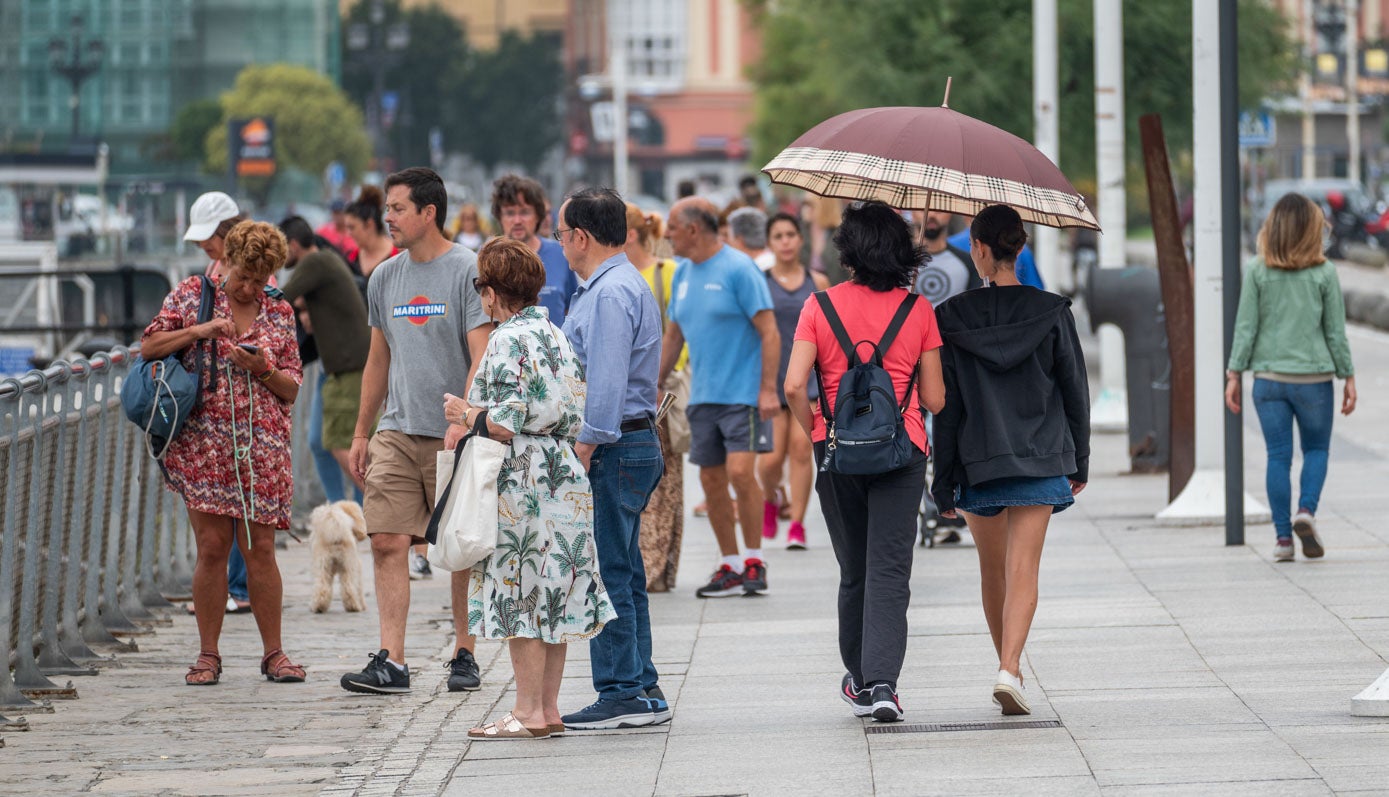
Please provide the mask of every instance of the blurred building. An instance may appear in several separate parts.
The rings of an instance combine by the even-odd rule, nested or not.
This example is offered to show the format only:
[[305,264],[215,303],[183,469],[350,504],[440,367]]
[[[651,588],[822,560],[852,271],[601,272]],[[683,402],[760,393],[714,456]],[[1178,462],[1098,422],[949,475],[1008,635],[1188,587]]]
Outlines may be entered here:
[[[401,4],[405,8],[433,5],[437,6],[455,18],[464,26],[470,45],[476,48],[494,49],[503,31],[513,30],[523,35],[537,33],[558,35],[565,29],[568,0],[404,0]],[[344,16],[358,0],[343,0],[341,10]]]
[[[190,101],[213,97],[230,88],[241,68],[254,63],[285,62],[309,66],[337,79],[340,69],[339,14],[337,0],[71,0],[3,0],[0,4],[0,148],[24,151],[88,149],[100,140],[109,146],[112,176],[161,170],[151,154],[153,140],[165,133],[179,110]],[[98,54],[90,42],[99,42],[99,66],[80,88],[77,142],[71,139],[71,83],[54,69],[54,60],[70,59],[74,17],[80,17],[79,50],[88,61]],[[68,45],[49,52],[55,40]]]
[[[1311,73],[1287,95],[1265,101],[1273,120],[1272,143],[1252,149],[1253,160],[1264,178],[1300,178],[1304,176],[1304,133],[1312,148],[1313,177],[1345,177],[1349,172],[1350,149],[1347,119],[1352,112],[1360,117],[1360,153],[1363,179],[1374,189],[1386,169],[1383,130],[1389,121],[1386,108],[1389,86],[1389,0],[1360,0],[1353,19],[1346,0],[1269,0],[1288,22],[1290,36],[1299,47]],[[1357,95],[1352,107],[1349,87],[1352,74]],[[1356,42],[1354,64],[1350,63],[1350,37]]]
[[730,193],[746,169],[749,144],[746,132],[752,118],[752,88],[746,77],[746,68],[760,56],[760,38],[739,0],[569,0],[568,24],[565,30],[564,61],[571,82],[566,110],[571,179],[611,184],[614,121],[608,47],[610,39],[626,50],[631,190],[669,202],[674,198],[677,184],[687,179],[696,181],[702,193]]

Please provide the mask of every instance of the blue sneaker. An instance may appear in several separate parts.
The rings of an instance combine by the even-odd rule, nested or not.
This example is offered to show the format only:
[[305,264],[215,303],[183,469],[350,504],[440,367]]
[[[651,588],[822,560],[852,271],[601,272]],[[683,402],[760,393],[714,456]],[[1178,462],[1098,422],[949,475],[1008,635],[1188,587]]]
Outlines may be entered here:
[[653,724],[656,716],[650,703],[643,697],[634,697],[625,699],[599,699],[589,706],[577,712],[564,716],[562,720],[566,728],[576,730],[602,730],[634,728]]
[[654,719],[651,725],[660,725],[668,722],[673,718],[673,713],[662,691],[658,685],[645,690],[644,698],[650,706]]

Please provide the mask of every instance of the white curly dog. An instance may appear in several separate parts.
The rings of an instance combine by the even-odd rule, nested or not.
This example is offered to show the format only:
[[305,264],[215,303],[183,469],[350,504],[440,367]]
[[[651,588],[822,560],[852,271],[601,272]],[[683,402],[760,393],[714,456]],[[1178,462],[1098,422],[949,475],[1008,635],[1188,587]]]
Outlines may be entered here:
[[361,578],[361,564],[355,543],[367,539],[364,515],[360,506],[353,501],[345,500],[321,505],[313,510],[309,523],[311,535],[312,569],[314,573],[314,585],[309,608],[314,613],[324,613],[332,602],[334,577],[340,578],[343,608],[348,612],[362,612],[366,607]]

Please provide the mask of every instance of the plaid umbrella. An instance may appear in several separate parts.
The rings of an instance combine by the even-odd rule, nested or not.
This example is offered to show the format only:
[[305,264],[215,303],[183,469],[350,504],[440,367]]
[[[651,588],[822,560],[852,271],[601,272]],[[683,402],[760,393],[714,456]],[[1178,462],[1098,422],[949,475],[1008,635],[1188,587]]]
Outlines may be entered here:
[[774,182],[796,186],[823,196],[860,200],[878,199],[897,209],[926,209],[973,215],[989,204],[1011,205],[1026,221],[1048,226],[1100,229],[1094,215],[1061,171],[1030,143],[996,127],[943,107],[888,107],[857,110],[835,116],[806,132],[762,169]]

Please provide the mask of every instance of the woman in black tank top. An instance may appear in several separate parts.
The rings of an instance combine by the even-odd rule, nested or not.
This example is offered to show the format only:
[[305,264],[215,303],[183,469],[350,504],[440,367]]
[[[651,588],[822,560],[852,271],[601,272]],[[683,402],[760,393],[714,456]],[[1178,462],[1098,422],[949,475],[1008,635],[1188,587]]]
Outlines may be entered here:
[[[829,288],[828,280],[822,275],[812,272],[799,259],[803,241],[799,221],[789,214],[779,213],[770,218],[767,225],[768,246],[776,256],[776,262],[766,273],[774,314],[781,340],[780,362],[776,384],[782,407],[779,415],[773,420],[774,450],[758,457],[758,469],[764,492],[764,539],[771,540],[778,536],[778,522],[786,491],[780,486],[789,461],[789,527],[786,543],[788,550],[803,550],[806,546],[803,523],[814,478],[813,453],[810,439],[790,415],[783,387],[788,363],[801,310],[814,291]],[[817,396],[812,385],[811,399]]]

